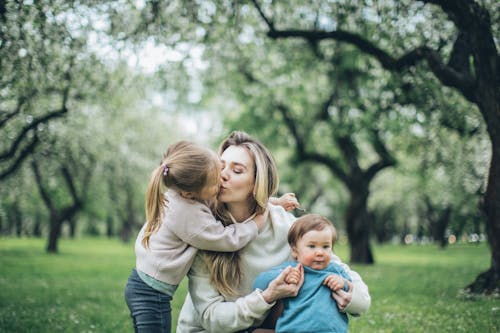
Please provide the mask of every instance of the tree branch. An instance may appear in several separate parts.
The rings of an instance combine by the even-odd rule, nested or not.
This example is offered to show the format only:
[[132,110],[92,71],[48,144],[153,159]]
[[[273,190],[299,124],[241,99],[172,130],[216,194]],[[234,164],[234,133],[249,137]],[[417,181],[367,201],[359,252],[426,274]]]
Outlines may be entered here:
[[274,31],[274,24],[271,20],[267,18],[262,9],[256,0],[252,0],[253,3],[260,15],[268,27],[270,31]]
[[73,177],[69,171],[68,167],[64,164],[61,168],[61,172],[65,181],[67,185],[74,202],[74,205],[79,205],[81,204],[81,200],[77,192]]
[[336,85],[333,90],[327,99],[324,101],[322,106],[317,114],[316,119],[324,121],[328,119],[330,117],[329,110],[330,107],[335,99],[336,95],[337,96]]
[[396,165],[396,160],[388,150],[385,144],[380,137],[378,130],[372,130],[372,143],[375,150],[380,158],[380,160],[372,165],[366,170],[365,175],[369,181],[380,171],[385,168]]
[[9,175],[16,171],[24,160],[33,153],[36,147],[40,142],[38,137],[39,136],[35,135],[32,140],[19,154],[16,159],[12,162],[10,166],[1,172],[0,173],[0,181],[7,178]]
[[[26,157],[33,153],[39,142],[39,139],[36,132],[38,125],[49,122],[50,120],[64,116],[68,111],[67,104],[69,97],[71,78],[70,70],[72,66],[70,68],[65,74],[65,77],[67,81],[67,85],[62,92],[62,104],[60,109],[51,112],[33,121],[22,129],[18,134],[17,138],[11,143],[10,147],[0,154],[0,162],[13,159],[17,155],[14,161],[7,169],[0,172],[0,180],[4,179],[17,170]],[[25,146],[24,149],[19,152],[19,148],[26,139],[27,136],[30,131],[34,132],[33,138],[30,143]],[[24,102],[24,98],[20,98],[18,103],[19,110]]]
[[34,174],[38,189],[43,201],[44,201],[50,212],[54,212],[55,211],[55,207],[48,193],[45,189],[43,183],[42,177],[39,168],[38,163],[34,160],[32,160],[31,166],[34,173]]
[[[260,7],[255,0],[253,0],[254,5],[265,22],[269,29],[267,33],[268,37],[275,39],[300,38],[305,40],[310,43],[316,43],[323,40],[334,40],[347,43],[355,46],[364,53],[372,56],[379,61],[383,68],[392,71],[400,71],[413,66],[422,61],[426,61],[437,78],[445,85],[457,89],[468,99],[473,102],[476,102],[473,94],[475,83],[470,76],[460,72],[455,69],[444,64],[439,53],[424,45],[416,48],[397,58],[393,57],[390,53],[383,50],[370,41],[357,34],[341,30],[330,31],[318,30],[310,30],[290,29],[282,30],[276,29],[274,25],[265,15]],[[435,3],[450,3],[447,1],[432,1]]]
[[344,170],[340,167],[338,162],[334,159],[328,156],[321,154],[313,152],[308,152],[305,146],[304,138],[300,134],[297,128],[295,120],[292,118],[288,109],[284,104],[279,103],[275,106],[281,113],[284,119],[286,125],[290,131],[296,143],[296,151],[298,156],[300,160],[305,161],[312,161],[320,163],[324,165],[330,169],[340,179],[344,182],[348,181],[347,180],[347,176]]
[[40,124],[48,122],[52,119],[62,117],[67,111],[66,105],[63,108],[58,110],[52,111],[44,116],[37,119],[26,126],[21,130],[17,137],[11,145],[10,148],[1,154],[0,155],[0,161],[12,158],[16,153],[20,144],[24,140],[26,136],[31,130],[35,130]]

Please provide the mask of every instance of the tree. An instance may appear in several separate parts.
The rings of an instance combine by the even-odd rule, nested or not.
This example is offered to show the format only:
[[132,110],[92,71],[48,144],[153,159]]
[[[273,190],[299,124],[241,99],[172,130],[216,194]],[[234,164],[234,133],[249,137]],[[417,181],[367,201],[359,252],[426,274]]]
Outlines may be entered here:
[[42,2],[31,4],[12,1],[1,1],[0,6],[0,70],[2,74],[0,81],[1,94],[0,99],[0,129],[5,136],[0,145],[0,180],[7,178],[20,168],[23,162],[36,150],[40,143],[39,132],[44,130],[53,121],[65,117],[68,112],[68,104],[72,97],[71,88],[75,85],[74,80],[76,57],[79,63],[83,62],[82,51],[86,41],[74,36],[70,32],[67,14],[73,9],[73,2],[56,1],[47,6]]
[[[487,189],[483,199],[482,209],[487,217],[487,228],[488,240],[492,253],[491,266],[489,270],[481,274],[468,288],[471,292],[491,292],[500,288],[500,199],[498,195],[500,188],[500,94],[499,85],[500,81],[499,56],[494,39],[492,20],[487,8],[471,0],[446,1],[442,0],[416,1],[400,5],[391,4],[397,10],[403,9],[415,11],[425,16],[431,13],[430,18],[443,19],[443,12],[455,28],[453,44],[446,49],[443,44],[438,48],[423,44],[403,51],[384,50],[384,44],[380,35],[378,41],[367,38],[360,32],[345,30],[339,25],[326,29],[316,28],[310,29],[278,28],[279,22],[271,19],[264,13],[264,9],[254,0],[254,4],[268,28],[267,36],[272,39],[295,38],[302,39],[314,49],[323,41],[333,40],[355,46],[362,52],[377,60],[383,68],[390,71],[399,72],[416,67],[420,70],[430,70],[443,86],[450,87],[458,91],[466,99],[478,107],[486,123],[491,142],[492,150]],[[367,21],[373,19],[371,15],[384,5],[376,3],[370,14],[365,15],[363,19]],[[433,8],[421,8],[417,2],[435,5],[442,10],[441,14]],[[428,67],[417,66],[422,62],[426,62]],[[442,39],[439,43],[446,44],[449,39]]]
[[[342,182],[349,194],[349,202],[345,210],[344,219],[350,246],[352,262],[374,263],[374,260],[370,244],[371,219],[368,210],[368,201],[371,182],[380,171],[395,164],[395,159],[387,148],[378,126],[381,107],[377,101],[365,93],[366,86],[373,84],[369,74],[362,75],[357,66],[356,55],[348,52],[335,54],[327,61],[337,65],[324,73],[324,79],[320,71],[314,71],[311,65],[306,65],[305,69],[297,70],[301,65],[295,62],[292,69],[287,66],[287,71],[300,72],[300,76],[305,80],[309,72],[314,75],[327,92],[323,94],[318,86],[318,98],[302,95],[299,88],[293,91],[294,98],[291,94],[281,93],[281,89],[271,88],[272,80],[267,79],[268,84],[263,83],[264,79],[257,80],[253,74],[247,72],[245,75],[251,83],[259,82],[268,95],[286,96],[286,98],[272,97],[264,111],[268,114],[279,113],[294,142],[295,152],[294,164],[311,162],[323,165],[333,175]],[[240,93],[246,97],[242,99],[248,101],[251,97],[244,93],[244,88]],[[272,77],[269,73],[260,73],[261,76]],[[352,115],[353,111],[357,113],[357,117]],[[310,64],[306,59],[303,63]],[[311,83],[309,89],[315,85]],[[255,111],[251,115],[256,116]]]
[[[75,158],[70,158],[61,163],[59,170],[66,186],[66,193],[69,193],[70,202],[66,203],[59,202],[67,200],[60,200],[61,192],[61,188],[51,190],[46,183],[40,169],[39,163],[37,159],[33,159],[31,165],[40,194],[49,212],[50,225],[47,245],[46,250],[50,253],[58,253],[58,240],[61,235],[61,228],[64,222],[74,222],[75,215],[82,210],[88,190],[88,186],[93,169],[93,165],[88,165],[82,168],[82,165],[75,164]],[[83,178],[78,180],[78,185],[75,176],[76,170],[83,170]],[[91,164],[93,159],[90,158]]]

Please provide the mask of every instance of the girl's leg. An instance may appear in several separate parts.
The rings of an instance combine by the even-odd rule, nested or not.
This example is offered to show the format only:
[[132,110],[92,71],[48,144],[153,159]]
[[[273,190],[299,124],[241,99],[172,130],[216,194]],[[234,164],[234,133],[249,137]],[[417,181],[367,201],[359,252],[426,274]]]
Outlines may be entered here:
[[134,268],[129,278],[125,290],[125,298],[130,311],[136,333],[151,333],[155,332],[162,333],[171,333],[171,311],[170,302],[172,298],[152,288],[142,281]]

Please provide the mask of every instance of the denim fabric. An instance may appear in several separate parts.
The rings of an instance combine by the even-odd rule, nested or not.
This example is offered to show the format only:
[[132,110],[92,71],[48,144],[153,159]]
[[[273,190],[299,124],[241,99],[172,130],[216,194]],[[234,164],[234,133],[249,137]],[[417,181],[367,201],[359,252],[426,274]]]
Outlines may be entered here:
[[172,297],[158,291],[149,286],[142,280],[134,269],[128,279],[125,290],[125,299],[130,311],[136,333],[171,333],[171,308],[170,304]]

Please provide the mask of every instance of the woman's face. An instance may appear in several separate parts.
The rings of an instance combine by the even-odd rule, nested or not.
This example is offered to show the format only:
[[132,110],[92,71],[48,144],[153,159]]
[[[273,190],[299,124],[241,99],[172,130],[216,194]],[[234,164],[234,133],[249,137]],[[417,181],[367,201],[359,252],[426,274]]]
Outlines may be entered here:
[[247,202],[252,195],[255,181],[255,172],[253,159],[245,148],[237,146],[229,146],[221,155],[222,168],[221,177],[221,185],[218,197],[219,201],[223,203],[242,203]]

